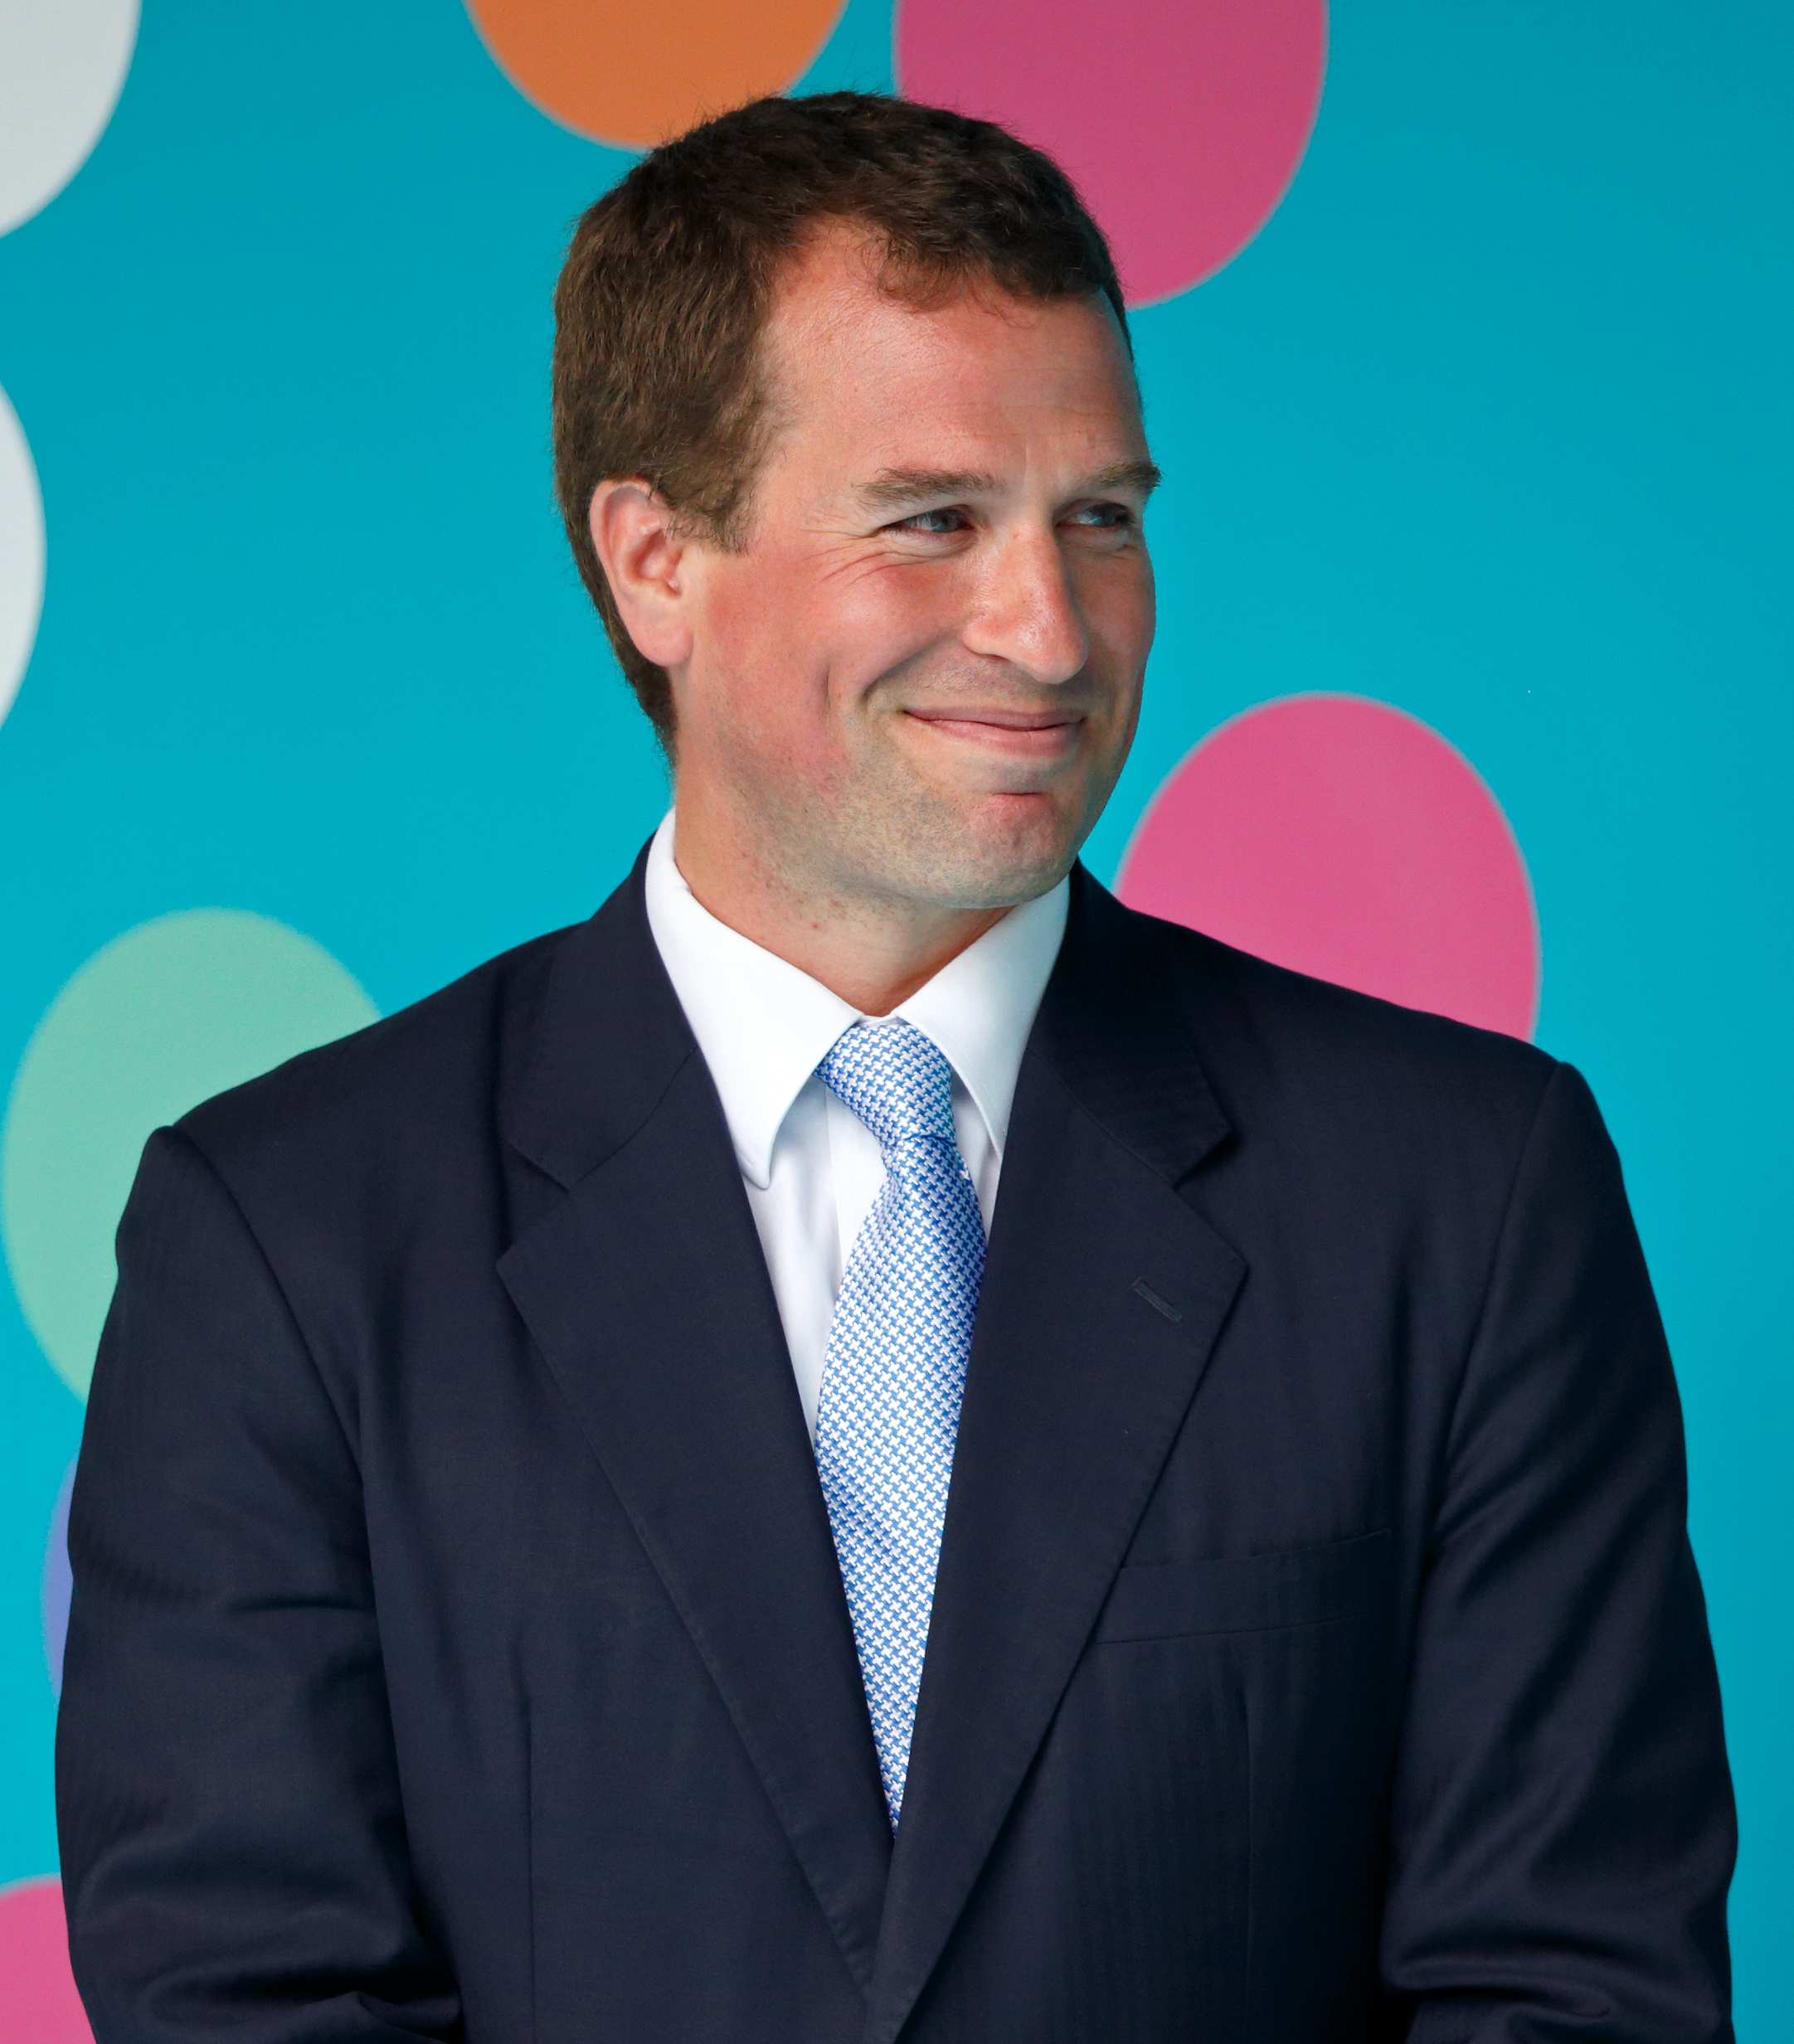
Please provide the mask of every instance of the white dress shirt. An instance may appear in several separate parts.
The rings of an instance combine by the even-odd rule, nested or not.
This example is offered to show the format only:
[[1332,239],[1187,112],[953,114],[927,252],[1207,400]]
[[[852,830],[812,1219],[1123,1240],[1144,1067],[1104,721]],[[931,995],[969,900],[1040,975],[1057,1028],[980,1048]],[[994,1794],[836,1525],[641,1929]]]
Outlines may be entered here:
[[[668,814],[653,839],[645,875],[646,909],[652,935],[717,1087],[761,1242],[812,1441],[830,1321],[849,1252],[884,1181],[880,1151],[867,1127],[814,1076],[814,1068],[844,1030],[867,1018],[820,983],[714,918],[693,896],[675,863],[673,815]],[[1065,930],[1070,886],[1064,881],[1043,897],[1014,909],[892,1012],[930,1037],[954,1069],[952,1101],[957,1139],[989,1230],[1021,1056]]]

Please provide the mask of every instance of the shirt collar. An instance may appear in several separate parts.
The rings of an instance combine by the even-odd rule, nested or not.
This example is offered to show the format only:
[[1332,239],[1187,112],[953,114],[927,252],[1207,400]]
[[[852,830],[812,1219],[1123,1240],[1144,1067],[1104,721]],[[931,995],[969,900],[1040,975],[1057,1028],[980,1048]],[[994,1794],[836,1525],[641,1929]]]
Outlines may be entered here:
[[[818,981],[720,921],[699,904],[678,871],[673,853],[673,819],[670,812],[654,834],[644,876],[646,910],[652,935],[717,1090],[740,1168],[756,1187],[769,1184],[775,1140],[800,1091],[844,1030],[865,1017]],[[1013,910],[893,1012],[929,1036],[948,1060],[984,1119],[999,1157],[1004,1147],[1021,1057],[1065,930],[1070,885],[1063,881],[1045,896]]]
[[1069,881],[1062,881],[1046,895],[1014,908],[894,1010],[895,1013],[925,1033],[945,1055],[982,1115],[999,1158],[1006,1143],[1013,1100],[1025,1045],[1064,935],[1068,910]]

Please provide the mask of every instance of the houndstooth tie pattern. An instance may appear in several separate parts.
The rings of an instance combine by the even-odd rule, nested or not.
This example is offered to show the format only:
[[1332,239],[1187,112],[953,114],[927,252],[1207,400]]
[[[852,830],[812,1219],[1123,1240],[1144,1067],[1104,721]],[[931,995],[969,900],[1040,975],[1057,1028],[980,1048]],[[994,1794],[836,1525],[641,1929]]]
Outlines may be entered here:
[[924,1033],[900,1021],[848,1028],[816,1069],[819,1077],[873,1134],[887,1172],[882,1188],[853,1247],[830,1324],[816,1425],[818,1466],[852,1618],[891,1822],[897,1824],[928,1632],[968,1350],[982,1275],[985,1243],[979,1202],[955,1139],[949,1061]]

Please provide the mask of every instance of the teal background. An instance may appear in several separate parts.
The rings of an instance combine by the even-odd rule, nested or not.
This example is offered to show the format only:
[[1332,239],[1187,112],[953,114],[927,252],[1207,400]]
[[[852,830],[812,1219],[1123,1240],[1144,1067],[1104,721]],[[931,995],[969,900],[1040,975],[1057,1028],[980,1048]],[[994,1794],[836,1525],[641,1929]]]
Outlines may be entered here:
[[[1139,747],[1089,856],[1106,878],[1153,789],[1205,730],[1254,701],[1302,689],[1348,689],[1399,703],[1462,748],[1504,804],[1531,866],[1544,939],[1544,1044],[1587,1071],[1619,1142],[1678,1360],[1689,1429],[1694,1521],[1724,1682],[1744,1840],[1733,1911],[1742,2036],[1783,2036],[1794,1992],[1794,1501],[1790,1495],[1790,1129],[1791,262],[1794,12],[1767,2],[1462,6],[1344,0],[1312,148],[1289,197],[1257,242],[1208,285],[1136,318],[1150,430],[1169,482],[1152,518],[1164,615]],[[110,129],[68,190],[0,243],[0,374],[36,458],[50,541],[46,599],[35,658],[0,742],[0,1085],[58,989],[99,946],[148,916],[211,905],[277,916],[321,942],[390,1010],[513,941],[587,913],[618,877],[665,802],[665,779],[567,563],[551,500],[545,410],[550,291],[567,225],[628,159],[557,129],[506,84],[455,0],[148,1],[135,63]],[[44,1540],[81,1418],[0,1284],[0,1882],[54,1869],[49,1688],[37,1609]],[[853,0],[805,85],[890,83],[887,0]]]

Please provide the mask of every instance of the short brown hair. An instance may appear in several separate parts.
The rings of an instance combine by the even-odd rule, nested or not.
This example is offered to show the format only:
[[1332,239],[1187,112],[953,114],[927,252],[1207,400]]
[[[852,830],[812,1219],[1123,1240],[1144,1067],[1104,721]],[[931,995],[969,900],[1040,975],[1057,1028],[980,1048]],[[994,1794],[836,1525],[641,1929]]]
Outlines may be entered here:
[[594,491],[605,480],[640,475],[698,530],[725,545],[741,544],[756,464],[765,447],[765,407],[757,348],[779,270],[824,219],[858,222],[884,244],[886,288],[921,303],[968,281],[987,281],[1010,296],[1037,301],[1101,294],[1126,330],[1122,294],[1107,244],[1067,177],[1050,158],[993,124],[882,95],[841,93],[756,100],[654,148],[581,218],[556,289],[552,421],[557,496],[576,563],[626,677],[664,743],[671,747],[674,721],[668,677],[630,640],[591,541],[587,518]]

